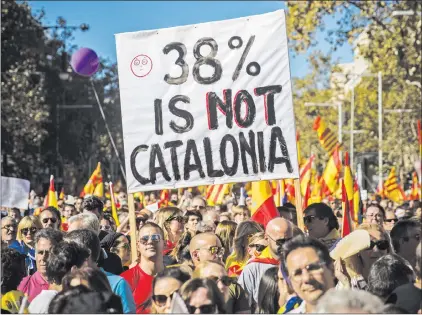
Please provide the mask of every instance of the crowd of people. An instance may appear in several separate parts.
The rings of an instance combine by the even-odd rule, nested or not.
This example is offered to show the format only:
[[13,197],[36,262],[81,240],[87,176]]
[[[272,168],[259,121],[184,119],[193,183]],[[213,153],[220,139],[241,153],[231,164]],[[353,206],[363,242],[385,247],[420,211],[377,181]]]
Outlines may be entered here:
[[[143,206],[155,201],[157,195],[146,196],[142,202],[136,201],[136,239],[130,238],[127,194],[121,193],[119,197],[118,225],[113,218],[109,202],[91,195],[80,198],[70,197],[59,201],[58,207],[41,208],[42,198],[32,197],[32,210],[23,212],[15,208],[2,212],[1,254],[2,266],[1,277],[2,313],[188,313],[193,314],[254,313],[421,313],[421,204],[418,200],[400,205],[375,197],[363,205],[363,223],[355,224],[353,232],[341,238],[341,202],[334,200],[311,204],[303,211],[304,231],[298,228],[296,208],[290,203],[277,208],[279,215],[263,226],[251,219],[251,199],[247,199],[245,205],[238,205],[236,199],[227,196],[223,204],[218,206],[209,206],[202,195],[172,194],[169,199],[171,203],[155,211]],[[135,261],[131,249],[134,241],[137,249]]]

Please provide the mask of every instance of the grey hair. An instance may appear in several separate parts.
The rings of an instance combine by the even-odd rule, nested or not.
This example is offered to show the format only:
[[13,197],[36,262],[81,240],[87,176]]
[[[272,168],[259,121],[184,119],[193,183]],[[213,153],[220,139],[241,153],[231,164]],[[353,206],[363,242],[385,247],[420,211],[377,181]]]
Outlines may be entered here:
[[316,313],[344,313],[342,312],[351,313],[359,311],[371,314],[382,313],[384,302],[376,296],[368,292],[361,290],[339,289],[341,290],[329,289],[318,301],[316,308]]
[[61,231],[50,228],[46,228],[39,230],[35,235],[35,246],[36,248],[39,241],[39,240],[43,238],[48,240],[50,241],[52,246],[54,246],[61,242],[63,239],[63,234]]
[[6,220],[10,220],[17,224],[18,223],[16,219],[15,219],[10,216],[6,216],[2,218],[1,221],[2,225]]
[[93,231],[98,234],[100,230],[100,223],[96,215],[92,213],[88,212],[84,212],[73,216],[68,219],[68,223],[69,225],[76,222],[81,222],[82,224],[83,225],[79,228],[82,229],[88,229]]

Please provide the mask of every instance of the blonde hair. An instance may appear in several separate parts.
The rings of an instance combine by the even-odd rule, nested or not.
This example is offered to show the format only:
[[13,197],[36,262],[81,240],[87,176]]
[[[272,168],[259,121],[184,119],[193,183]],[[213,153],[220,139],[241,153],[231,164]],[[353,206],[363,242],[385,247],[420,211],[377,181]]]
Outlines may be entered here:
[[252,235],[248,238],[248,245],[252,244],[265,238],[265,233],[263,232],[259,232],[257,233],[256,233]]
[[364,222],[357,227],[357,230],[365,230],[369,233],[371,231],[375,231],[379,232],[383,235],[384,239],[388,241],[389,243],[389,248],[388,253],[394,253],[394,248],[393,250],[392,242],[390,236],[382,226],[376,223],[368,223]]
[[222,243],[222,245],[225,249],[224,257],[224,261],[228,256],[233,245],[233,240],[234,238],[237,225],[235,222],[226,220],[219,223],[216,228],[215,233],[220,239]]
[[246,206],[240,205],[236,205],[238,206],[233,206],[231,210],[232,214],[233,212],[233,216],[234,216],[238,214],[242,214],[246,211],[247,211],[250,217],[250,212],[248,208]]
[[199,278],[204,278],[204,272],[203,272],[207,267],[215,265],[219,266],[225,270],[225,267],[222,262],[216,261],[203,261],[198,264],[192,274],[192,279]]
[[232,214],[229,212],[223,212],[221,213],[220,214],[220,218],[223,216],[227,216],[229,220],[232,220]]
[[23,241],[22,234],[22,229],[29,228],[30,228],[33,226],[34,226],[38,229],[42,229],[43,228],[41,222],[38,217],[32,215],[30,216],[26,216],[22,218],[18,225],[17,234],[16,238],[19,242]]
[[166,207],[159,209],[155,214],[155,222],[161,227],[164,232],[164,240],[168,240],[169,238],[169,233],[167,229],[168,228],[168,224],[167,220],[172,217],[179,216],[183,217],[183,213],[179,208],[175,207]]

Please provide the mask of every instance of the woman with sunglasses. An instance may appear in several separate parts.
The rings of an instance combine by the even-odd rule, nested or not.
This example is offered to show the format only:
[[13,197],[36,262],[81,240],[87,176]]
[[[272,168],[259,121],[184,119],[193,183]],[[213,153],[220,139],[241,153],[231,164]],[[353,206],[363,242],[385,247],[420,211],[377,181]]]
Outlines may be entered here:
[[115,253],[120,258],[122,267],[124,271],[129,269],[129,264],[130,266],[131,260],[130,243],[128,239],[124,234],[120,233],[111,232],[103,238],[100,243],[101,247],[107,252]]
[[250,310],[247,298],[245,292],[241,286],[237,284],[235,279],[228,276],[223,264],[217,261],[206,261],[202,262],[198,265],[193,273],[193,278],[209,279],[214,281],[223,296],[225,303],[225,308],[227,313],[250,313]]
[[190,279],[190,275],[177,267],[171,267],[165,269],[161,272],[157,274],[152,283],[153,290],[151,300],[152,304],[151,309],[151,313],[156,314],[170,313],[171,309],[171,304],[174,293],[178,291],[183,284]]
[[226,264],[226,268],[228,271],[229,276],[239,276],[250,257],[248,253],[248,246],[250,237],[254,234],[260,232],[264,232],[263,227],[259,224],[253,221],[245,221],[238,224],[236,229],[233,246],[234,248],[233,253],[227,257]]
[[[330,255],[335,259],[336,277],[340,282],[339,286],[356,288],[361,289],[366,289],[370,269],[374,262],[388,253],[393,253],[393,250],[388,233],[379,224],[373,223],[363,223],[353,232],[349,234],[340,241]],[[353,249],[354,246],[353,254],[337,254],[342,252],[346,253]],[[362,233],[362,230],[367,233]]]
[[35,249],[35,235],[38,230],[42,229],[42,225],[38,217],[32,216],[26,216],[19,222],[18,227],[16,240],[11,243],[8,247],[15,249],[22,254],[26,255],[26,262],[27,274],[32,274],[36,272]]
[[181,287],[180,292],[182,299],[183,299],[190,314],[224,314],[226,313],[224,300],[223,296],[219,290],[217,286],[213,280],[205,279],[192,279],[187,282]]
[[164,249],[163,254],[166,255],[171,252],[174,248],[179,239],[183,232],[184,224],[184,220],[182,211],[178,208],[174,207],[166,207],[162,208],[156,212],[155,220],[158,225],[163,229],[164,233],[164,239],[165,245]]
[[259,257],[264,250],[268,245],[268,241],[265,238],[265,233],[263,232],[259,232],[254,234],[249,238],[248,249],[248,254],[251,260],[252,259],[258,257]]

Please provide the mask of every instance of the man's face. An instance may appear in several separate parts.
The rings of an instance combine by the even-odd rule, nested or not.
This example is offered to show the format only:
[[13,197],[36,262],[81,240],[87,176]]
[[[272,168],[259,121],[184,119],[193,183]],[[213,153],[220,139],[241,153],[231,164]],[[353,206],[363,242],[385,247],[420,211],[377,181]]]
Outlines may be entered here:
[[39,271],[43,277],[46,275],[46,267],[48,258],[52,245],[50,241],[44,238],[41,238],[36,244],[36,261],[37,271]]
[[421,230],[417,228],[413,227],[415,228],[412,228],[407,231],[407,235],[399,240],[400,245],[398,254],[410,262],[414,268],[416,261],[416,249],[417,247],[420,243]]
[[195,233],[197,230],[197,225],[200,220],[201,219],[197,216],[192,215],[188,217],[188,220],[185,226],[186,230],[190,231]]
[[313,248],[309,247],[304,247],[291,251],[287,257],[286,263],[290,281],[294,290],[299,297],[311,305],[315,305],[320,297],[328,290],[334,287],[334,271],[332,266],[328,266],[322,262]]
[[71,206],[67,205],[65,205],[63,211],[62,209],[62,213],[63,217],[68,218],[70,218],[74,213],[73,209],[75,209]]
[[304,223],[308,231],[309,235],[310,236],[316,238],[321,238],[325,236],[329,233],[328,224],[328,218],[322,218],[316,215],[315,211],[310,210],[312,211],[307,211],[306,215],[304,217]]
[[293,237],[293,231],[290,226],[288,227],[277,230],[271,231],[267,231],[266,234],[265,238],[268,242],[268,246],[269,246],[272,253],[275,254],[279,254],[279,251],[282,245]]
[[386,218],[385,218],[383,226],[386,231],[391,231],[397,221],[397,219],[394,212],[392,211],[387,211],[386,214]]
[[372,206],[369,206],[365,214],[366,222],[371,223],[382,225],[384,221],[383,212],[382,214],[381,210],[376,207]]
[[190,206],[189,210],[201,210],[205,208],[206,206],[205,201],[203,199],[199,198],[194,198]]
[[55,214],[52,212],[48,210],[45,210],[41,212],[40,216],[40,220],[42,224],[43,228],[48,228],[59,229],[59,221]]
[[139,236],[138,243],[138,247],[142,257],[149,259],[157,257],[162,256],[162,252],[164,247],[164,242],[159,230],[154,227],[145,227],[140,231]]
[[199,242],[194,254],[195,257],[197,262],[210,261],[221,261],[222,256],[221,252],[222,250],[222,246],[220,240],[214,235],[207,235],[204,239]]
[[7,217],[2,220],[2,231],[1,235],[2,237],[2,241],[8,242],[16,239],[17,229],[17,224],[14,218]]

